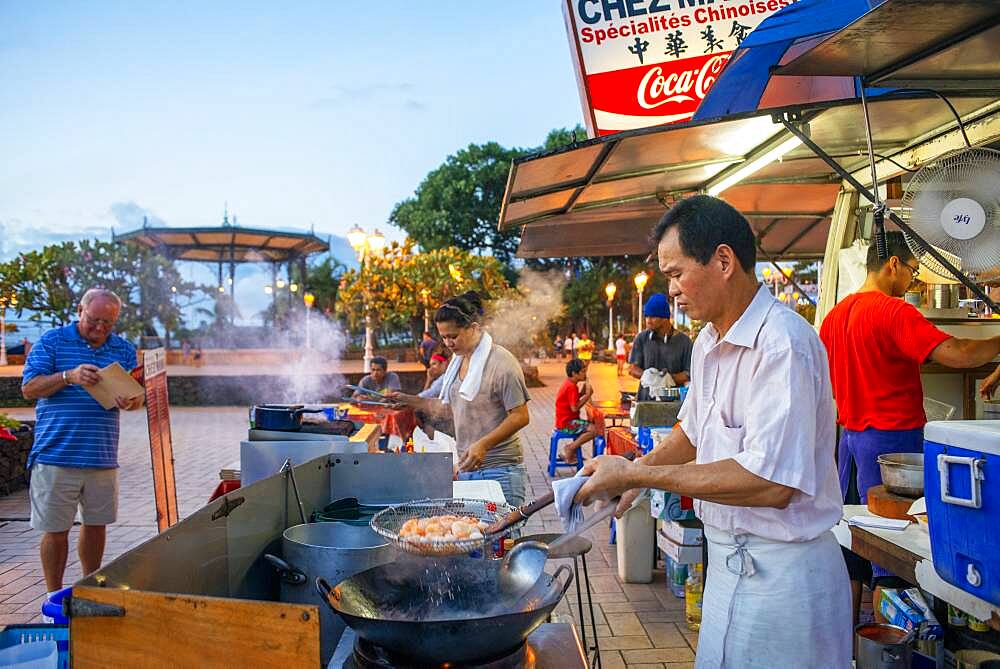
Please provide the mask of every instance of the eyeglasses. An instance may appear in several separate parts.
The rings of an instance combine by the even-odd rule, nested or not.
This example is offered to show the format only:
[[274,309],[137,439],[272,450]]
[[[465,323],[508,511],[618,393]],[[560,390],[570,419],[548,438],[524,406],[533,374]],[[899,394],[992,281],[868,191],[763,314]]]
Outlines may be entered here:
[[908,263],[902,263],[902,265],[907,268],[910,272],[912,277],[916,277],[920,270],[920,266],[918,265],[914,267]]
[[83,310],[83,315],[91,324],[108,328],[112,328],[115,324],[116,321],[108,320],[104,319],[96,318],[92,316],[87,312]]

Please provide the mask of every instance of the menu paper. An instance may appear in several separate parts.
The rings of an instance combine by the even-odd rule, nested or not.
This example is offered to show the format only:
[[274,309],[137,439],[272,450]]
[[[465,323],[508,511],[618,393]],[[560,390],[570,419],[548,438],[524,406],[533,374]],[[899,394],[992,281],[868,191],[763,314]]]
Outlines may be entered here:
[[91,386],[82,386],[104,409],[108,410],[117,407],[116,398],[120,397],[128,399],[143,395],[144,389],[127,371],[122,368],[118,362],[114,362],[98,371],[101,381]]

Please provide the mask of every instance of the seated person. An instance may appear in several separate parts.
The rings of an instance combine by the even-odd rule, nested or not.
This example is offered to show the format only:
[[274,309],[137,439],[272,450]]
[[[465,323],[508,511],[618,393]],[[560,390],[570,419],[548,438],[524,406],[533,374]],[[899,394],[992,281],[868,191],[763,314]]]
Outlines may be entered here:
[[[450,358],[450,350],[443,346],[439,346],[432,354],[429,362],[424,390],[417,394],[422,398],[439,398],[441,391],[445,372],[448,366]],[[450,436],[454,436],[454,424],[450,418],[432,417],[420,410],[416,410],[418,424],[430,439],[434,439],[436,431],[441,431]]]
[[430,356],[428,363],[424,388],[417,396],[424,398],[437,398],[440,394],[443,383],[443,377],[444,373],[447,368],[449,359],[447,349],[443,347],[438,347]]
[[567,378],[557,393],[555,405],[555,428],[563,434],[575,437],[573,441],[560,447],[558,456],[567,463],[576,464],[576,452],[582,445],[594,439],[597,433],[595,427],[587,421],[580,418],[580,411],[593,395],[593,389],[587,381],[587,365],[581,360],[575,358],[566,363]]
[[[376,356],[371,359],[370,373],[362,378],[358,386],[367,390],[373,391],[384,394],[386,390],[400,390],[401,386],[399,376],[394,372],[388,372],[387,368],[388,363],[385,357],[380,356]],[[359,391],[355,391],[353,395],[354,399],[364,399],[369,396]]]

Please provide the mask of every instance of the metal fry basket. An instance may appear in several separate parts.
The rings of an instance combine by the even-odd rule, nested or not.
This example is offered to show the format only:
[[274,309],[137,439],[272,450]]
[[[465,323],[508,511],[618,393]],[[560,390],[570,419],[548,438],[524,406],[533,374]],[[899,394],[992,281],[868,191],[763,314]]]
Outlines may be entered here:
[[373,516],[370,525],[375,532],[389,540],[401,550],[411,554],[436,557],[464,555],[486,547],[496,538],[508,532],[511,528],[499,533],[484,533],[483,538],[456,540],[419,540],[399,537],[399,529],[409,520],[445,515],[468,516],[490,524],[503,518],[516,509],[508,504],[482,500],[446,498],[413,501],[386,508]]

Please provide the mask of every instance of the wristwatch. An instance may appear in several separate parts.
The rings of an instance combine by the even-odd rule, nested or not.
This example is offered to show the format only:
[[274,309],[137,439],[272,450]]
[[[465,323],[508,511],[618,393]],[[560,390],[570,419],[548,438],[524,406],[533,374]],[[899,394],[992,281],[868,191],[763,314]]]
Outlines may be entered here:
[[71,383],[68,377],[68,370],[64,370],[61,375],[63,382],[67,385],[71,385]]

